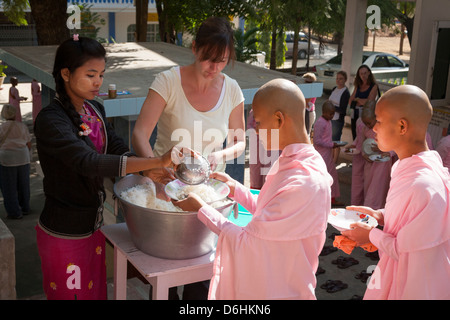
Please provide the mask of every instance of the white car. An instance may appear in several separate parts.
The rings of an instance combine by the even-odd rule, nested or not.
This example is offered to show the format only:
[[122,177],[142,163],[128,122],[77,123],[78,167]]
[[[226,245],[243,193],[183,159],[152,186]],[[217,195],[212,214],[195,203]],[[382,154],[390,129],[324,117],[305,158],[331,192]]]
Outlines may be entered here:
[[[299,36],[298,47],[298,51],[297,58],[300,59],[306,59],[308,50],[308,40],[307,35],[300,31]],[[286,40],[287,50],[285,54],[286,59],[287,58],[291,58],[293,54],[293,46],[294,32],[287,32],[286,35]],[[312,42],[310,45],[309,55],[313,55],[315,52],[315,48]]]
[[[395,55],[387,53],[380,52],[364,51],[363,53],[362,64],[368,65],[378,82],[386,82],[398,84],[402,84],[406,83],[408,73],[409,69],[409,65]],[[332,90],[336,85],[336,80],[335,82],[337,72],[341,70],[342,60],[342,53],[325,62],[324,64],[316,65],[317,81],[323,82],[323,88],[326,90]]]

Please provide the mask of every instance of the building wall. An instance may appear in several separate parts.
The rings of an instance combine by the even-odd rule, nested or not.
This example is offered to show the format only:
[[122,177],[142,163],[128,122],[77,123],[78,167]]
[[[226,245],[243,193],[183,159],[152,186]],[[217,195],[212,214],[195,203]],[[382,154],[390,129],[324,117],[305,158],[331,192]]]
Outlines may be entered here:
[[427,84],[428,64],[430,57],[430,50],[432,38],[430,36],[432,33],[434,21],[443,20],[450,20],[450,1],[446,0],[417,0],[412,43],[411,48],[410,70],[408,76],[408,83],[413,84],[425,90],[426,90]]

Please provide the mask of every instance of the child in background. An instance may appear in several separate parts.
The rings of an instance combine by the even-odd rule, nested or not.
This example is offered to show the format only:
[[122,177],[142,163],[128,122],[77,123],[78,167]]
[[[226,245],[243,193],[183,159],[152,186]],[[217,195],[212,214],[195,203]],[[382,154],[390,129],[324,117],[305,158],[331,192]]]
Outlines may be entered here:
[[[387,194],[389,188],[391,168],[395,154],[394,152],[381,152],[376,146],[372,149],[384,159],[372,161],[366,153],[362,149],[362,153],[364,160],[364,175],[363,179],[364,189],[364,205],[376,209],[384,208]],[[375,139],[375,133],[372,129],[376,123],[375,110],[375,101],[368,101],[362,109],[361,118],[366,127],[364,131],[364,135],[366,139]]]
[[[316,97],[312,97],[314,98],[310,98],[306,99],[305,123],[306,129],[308,134],[311,134],[312,127],[314,124],[316,117],[315,107]],[[302,77],[305,81],[305,83],[312,83],[316,81],[316,77],[314,73],[310,72],[309,73],[305,73]]]
[[42,108],[42,100],[41,89],[39,84],[36,79],[33,79],[31,84],[32,102],[32,112],[33,124],[35,120],[37,115]]
[[25,97],[21,97],[17,88],[16,87],[18,84],[18,79],[15,77],[11,77],[10,82],[11,82],[11,86],[9,92],[9,104],[13,105],[16,109],[16,116],[15,120],[19,122],[22,122],[22,118],[20,106],[20,101],[23,101],[28,99]]
[[12,219],[21,219],[24,214],[28,214],[30,209],[30,160],[31,138],[28,128],[25,124],[15,121],[17,110],[15,106],[9,104],[5,104],[2,109],[1,114],[6,121],[0,125],[0,186],[2,191],[5,209],[7,213],[7,218]]
[[338,176],[333,156],[333,149],[339,146],[336,143],[332,141],[332,128],[331,119],[333,118],[335,111],[334,105],[327,99],[322,106],[322,116],[317,119],[314,129],[314,138],[313,140],[315,149],[319,152],[326,164],[329,173],[333,179],[333,183],[331,187],[332,205],[337,206],[344,205],[335,199],[340,196],[340,190]]
[[365,138],[365,131],[367,127],[365,125],[359,117],[356,123],[356,137],[352,144],[346,148],[346,153],[351,151],[352,155],[352,172],[351,195],[351,204],[361,206],[364,204],[364,168],[365,160],[362,155],[362,144]]
[[[230,196],[253,214],[252,220],[244,227],[237,226],[194,194],[176,204],[185,210],[198,212],[198,218],[219,236],[209,295],[209,299],[315,299],[316,273],[318,265],[318,257],[324,244],[327,219],[331,204],[330,193],[331,178],[323,160],[311,144],[304,125],[305,100],[301,91],[293,82],[283,79],[276,79],[265,84],[257,92],[253,101],[253,108],[258,132],[268,130],[267,140],[260,134],[263,145],[268,151],[276,143],[282,150],[281,155],[271,168],[266,181],[258,197],[252,195],[249,189],[223,173],[213,173],[211,177],[226,182],[230,189]],[[278,130],[279,141],[273,141],[278,137],[270,134],[272,130]]]
[[433,111],[427,96],[420,88],[410,85],[402,85],[389,90],[379,99],[375,109],[377,122],[374,128],[376,134],[379,149],[385,152],[394,151],[399,159],[392,167],[390,188],[384,210],[375,210],[365,207],[347,207],[375,217],[383,229],[375,228],[360,222],[351,225],[352,229],[342,233],[359,245],[371,243],[379,249],[380,259],[368,284],[364,299],[418,300],[427,299],[450,299],[450,176],[447,169],[443,167],[441,159],[436,151],[430,151],[426,142],[426,133]]

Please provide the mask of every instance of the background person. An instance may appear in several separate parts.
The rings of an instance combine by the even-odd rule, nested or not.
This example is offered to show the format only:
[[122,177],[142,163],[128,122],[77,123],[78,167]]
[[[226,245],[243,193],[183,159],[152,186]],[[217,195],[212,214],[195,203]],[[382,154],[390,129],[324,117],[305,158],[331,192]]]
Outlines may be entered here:
[[12,77],[10,78],[11,86],[9,92],[9,104],[13,105],[16,109],[16,116],[15,120],[19,122],[22,122],[22,117],[21,113],[20,102],[23,101],[27,100],[27,97],[24,97],[20,96],[17,86],[19,82],[17,78],[16,77]]
[[378,87],[376,81],[370,68],[366,65],[362,65],[358,68],[354,82],[354,89],[349,101],[351,109],[351,127],[353,139],[357,138],[356,137],[356,122],[360,115],[360,111],[364,105],[368,101],[375,101],[378,93]]
[[21,122],[15,120],[17,110],[15,106],[9,104],[5,104],[2,109],[1,114],[6,121],[0,125],[0,186],[2,191],[4,204],[8,219],[21,219],[24,214],[28,214],[30,207],[30,161],[31,137],[27,126]]
[[[305,124],[307,131],[308,134],[311,134],[311,131],[315,121],[316,117],[315,107],[316,97],[314,97],[306,99],[305,120]],[[311,72],[307,73],[305,73],[302,77],[305,81],[305,83],[312,83],[316,81],[317,79],[315,74]]]
[[[350,97],[350,93],[348,89],[345,85],[347,78],[347,73],[342,70],[337,73],[336,78],[336,87],[333,88],[331,93],[328,99],[335,107],[335,113],[333,119],[331,120],[332,126],[332,141],[341,141],[342,131],[345,124],[345,118]],[[336,164],[340,153],[340,148],[334,148],[333,151],[333,157]]]

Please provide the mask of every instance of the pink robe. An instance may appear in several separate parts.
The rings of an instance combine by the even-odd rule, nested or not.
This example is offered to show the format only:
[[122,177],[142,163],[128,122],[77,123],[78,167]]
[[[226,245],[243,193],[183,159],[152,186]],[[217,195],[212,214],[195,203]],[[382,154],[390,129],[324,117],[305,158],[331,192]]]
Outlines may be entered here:
[[213,231],[219,235],[212,279],[210,284],[209,299],[315,299],[316,280],[315,275],[319,262],[318,257],[326,239],[327,216],[331,207],[330,187],[332,180],[321,157],[314,149],[312,145],[304,144],[293,144],[286,147],[277,161],[272,167],[265,183],[258,197],[250,193],[250,190],[237,183],[233,198],[254,215],[246,227],[239,227],[231,222],[210,206],[203,206],[198,213],[199,219]]
[[354,154],[352,160],[352,173],[351,196],[351,205],[364,205],[364,166],[365,162],[366,162],[361,153],[362,151],[362,144],[365,138],[365,131],[367,128],[366,126],[359,117],[356,123],[356,138],[353,143],[355,145],[355,149],[360,152],[358,154]]
[[16,115],[15,120],[19,122],[22,122],[22,119],[20,105],[20,99],[19,92],[17,88],[13,86],[11,86],[9,93],[9,104],[10,104],[16,107]]
[[42,99],[41,92],[39,84],[35,81],[32,81],[31,85],[32,101],[32,113],[33,123],[35,120],[37,115],[40,111],[42,108]]
[[[389,188],[390,176],[393,160],[394,153],[392,151],[390,160],[385,162],[372,162],[364,161],[364,205],[376,209],[381,209],[385,207],[386,199]],[[374,131],[366,127],[365,134],[366,138],[370,138],[374,139],[376,135]]]
[[333,180],[333,184],[331,188],[331,194],[332,198],[338,198],[340,195],[340,190],[337,170],[336,169],[336,165],[334,161],[333,152],[332,130],[332,126],[331,122],[320,116],[316,121],[314,127],[314,136],[313,140],[315,149],[319,152],[326,164],[328,172],[332,176]]
[[450,299],[450,176],[447,170],[443,167],[441,160],[436,151],[425,151],[411,157],[398,161],[393,165],[391,183],[384,213],[384,226],[383,231],[377,228],[372,229],[370,233],[370,240],[379,250],[380,260],[370,280],[364,299]]
[[444,167],[448,168],[449,170],[450,166],[450,135],[446,135],[448,136],[441,138],[437,144],[436,150],[439,154],[440,155],[443,162]]

